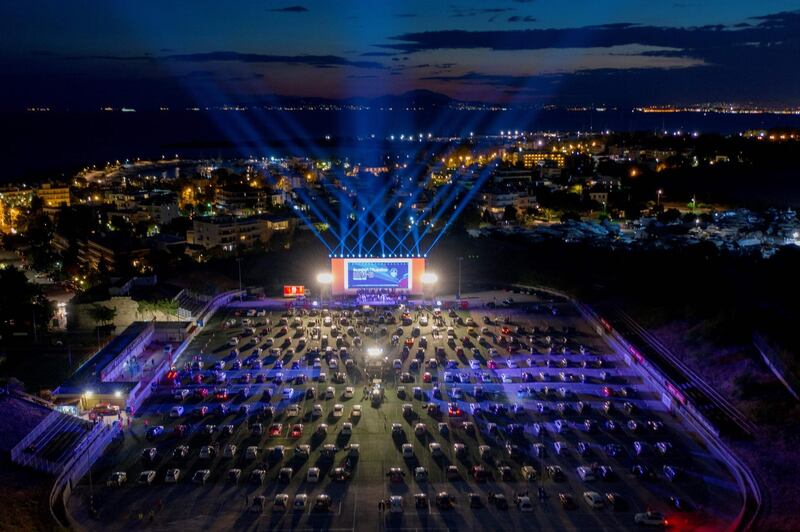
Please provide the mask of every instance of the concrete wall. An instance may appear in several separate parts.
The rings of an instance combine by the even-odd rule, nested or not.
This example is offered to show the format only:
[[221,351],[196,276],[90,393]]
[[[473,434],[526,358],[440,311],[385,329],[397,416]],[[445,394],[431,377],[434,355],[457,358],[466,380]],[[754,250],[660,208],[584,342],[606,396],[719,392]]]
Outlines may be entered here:
[[97,305],[117,309],[117,314],[112,324],[120,331],[135,321],[182,321],[177,314],[168,314],[158,311],[154,312],[148,311],[141,314],[138,310],[138,302],[127,296],[115,296],[107,300],[83,304],[71,305],[68,310],[68,326],[72,329],[92,329],[101,324],[95,322],[91,315],[92,308]]

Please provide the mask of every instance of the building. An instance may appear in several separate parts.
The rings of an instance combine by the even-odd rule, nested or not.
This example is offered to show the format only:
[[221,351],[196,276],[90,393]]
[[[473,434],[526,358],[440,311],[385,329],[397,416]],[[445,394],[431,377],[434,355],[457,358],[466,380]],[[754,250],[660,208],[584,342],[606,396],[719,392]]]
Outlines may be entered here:
[[110,271],[115,271],[129,265],[137,271],[143,271],[143,264],[149,254],[149,249],[142,244],[129,238],[119,238],[115,235],[93,235],[87,238],[78,240],[78,261],[84,266],[93,270],[104,268]]
[[160,225],[164,225],[169,223],[180,216],[180,214],[177,197],[172,193],[167,195],[157,195],[141,200],[138,207],[146,216],[150,220]]
[[588,194],[590,200],[603,204],[607,204],[609,195],[607,191],[590,191]]
[[251,248],[258,244],[267,243],[269,236],[269,230],[266,220],[257,217],[247,218],[226,217],[214,217],[196,218],[193,222],[193,228],[187,232],[187,243],[197,245],[207,249],[219,247],[226,251],[233,251],[239,248]]
[[487,189],[482,194],[482,201],[484,209],[489,211],[495,218],[502,218],[506,208],[511,205],[519,211],[524,211],[537,205],[535,196],[532,195],[525,189],[503,188]]
[[70,206],[70,190],[69,186],[49,183],[44,183],[37,188],[35,192],[36,196],[42,199],[44,208],[47,209],[56,209],[63,206]]
[[552,162],[559,168],[563,168],[565,163],[565,158],[563,154],[559,152],[543,151],[525,151],[521,154],[524,167],[527,168],[534,168],[532,167],[543,165],[547,162]]
[[238,186],[226,186],[217,190],[216,195],[216,204],[218,209],[224,213],[236,216],[250,216],[260,214],[266,211],[272,201],[272,196],[271,191],[263,188],[255,188],[248,186],[240,185]]

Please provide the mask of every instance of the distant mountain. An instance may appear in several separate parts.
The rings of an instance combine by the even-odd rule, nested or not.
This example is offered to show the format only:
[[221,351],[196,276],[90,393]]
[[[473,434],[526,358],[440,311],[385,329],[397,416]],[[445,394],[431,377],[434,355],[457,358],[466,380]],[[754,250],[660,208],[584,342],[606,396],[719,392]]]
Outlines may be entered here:
[[409,91],[398,95],[387,95],[371,99],[370,101],[371,105],[381,107],[391,106],[442,107],[451,105],[455,100],[444,94],[423,89]]
[[458,101],[444,94],[421,89],[394,95],[385,95],[371,98],[363,97],[357,97],[342,99],[282,96],[276,95],[261,98],[262,103],[269,105],[356,105],[372,107],[401,107],[446,107]]

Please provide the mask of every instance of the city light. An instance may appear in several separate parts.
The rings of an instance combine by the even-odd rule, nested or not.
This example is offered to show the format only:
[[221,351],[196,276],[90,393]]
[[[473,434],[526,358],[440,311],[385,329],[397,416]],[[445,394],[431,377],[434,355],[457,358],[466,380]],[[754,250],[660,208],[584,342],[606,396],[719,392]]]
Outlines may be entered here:
[[321,284],[331,284],[333,281],[333,276],[331,273],[327,272],[322,272],[317,275],[317,281]]
[[372,357],[376,357],[380,356],[383,352],[382,348],[376,347],[371,347],[367,349],[367,354]]

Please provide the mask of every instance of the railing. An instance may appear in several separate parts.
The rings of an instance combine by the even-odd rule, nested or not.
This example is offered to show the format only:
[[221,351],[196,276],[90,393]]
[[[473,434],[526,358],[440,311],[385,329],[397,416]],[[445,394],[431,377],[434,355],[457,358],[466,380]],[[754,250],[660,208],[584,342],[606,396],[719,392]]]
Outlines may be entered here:
[[124,365],[130,355],[150,341],[154,333],[154,324],[150,322],[143,331],[138,334],[114,359],[100,372],[100,377],[101,381],[113,380],[117,376],[119,368]]
[[[733,454],[719,437],[719,432],[695,406],[691,401],[686,401],[676,412],[683,420],[696,429],[698,434],[702,436],[709,448],[727,465],[737,484],[742,496],[742,506],[730,530],[749,530],[753,528],[760,514],[763,502],[763,498],[759,481],[746,464]],[[520,287],[543,291],[563,298],[571,302],[588,322],[594,325],[610,346],[621,354],[630,363],[632,357],[630,349],[631,345],[616,331],[606,333],[600,321],[599,315],[589,306],[576,300],[568,294],[555,290],[538,287],[515,285]],[[663,393],[669,394],[666,384],[670,382],[666,375],[656,367],[648,363],[642,364],[638,363],[631,366],[639,369],[642,375],[652,385]]]
[[791,395],[797,400],[800,400],[800,382],[786,366],[777,349],[773,348],[760,333],[754,332],[752,337],[753,345],[761,355],[766,364]]
[[49,499],[49,505],[51,516],[59,526],[66,529],[81,530],[82,528],[78,522],[73,519],[67,508],[67,502],[71,495],[73,487],[89,470],[96,461],[103,453],[112,440],[120,434],[121,427],[119,422],[115,422],[111,425],[106,425],[102,423],[98,423],[87,438],[78,446],[70,461],[66,464],[52,487]]

